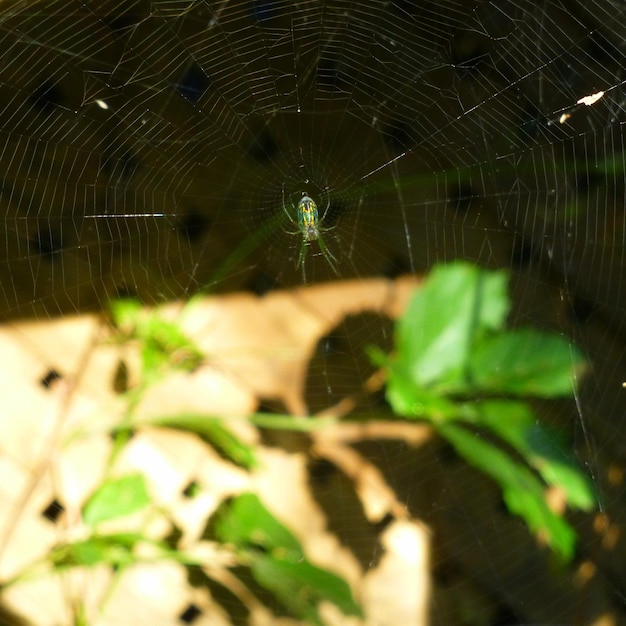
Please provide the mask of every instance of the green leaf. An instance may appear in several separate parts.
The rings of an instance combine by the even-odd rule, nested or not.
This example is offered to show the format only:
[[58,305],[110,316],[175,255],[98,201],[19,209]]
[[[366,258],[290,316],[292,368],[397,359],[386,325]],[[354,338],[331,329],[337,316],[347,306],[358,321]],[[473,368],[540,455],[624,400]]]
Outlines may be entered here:
[[152,358],[166,359],[170,366],[186,371],[192,371],[198,367],[204,359],[203,354],[183,332],[176,323],[160,318],[158,312],[150,315],[139,329],[139,338],[145,342],[145,350],[152,353]]
[[[180,550],[169,548],[165,542],[152,539],[137,533],[123,533],[101,534],[97,533],[86,539],[55,546],[48,554],[48,561],[58,570],[74,567],[92,567],[99,564],[104,564],[116,567],[122,567],[141,562],[160,561],[166,559],[179,563],[195,566],[201,565],[197,558]],[[142,549],[138,554],[134,554],[137,544],[142,544]],[[151,553],[146,552],[145,547],[151,547]]]
[[388,367],[390,360],[389,355],[377,346],[373,345],[367,345],[365,349],[367,355],[370,360],[375,366],[380,368],[384,368]]
[[323,624],[318,612],[319,601],[327,601],[333,603],[346,615],[363,616],[359,606],[355,601],[349,585],[340,577],[328,571],[315,566],[306,560],[295,562],[264,555],[253,555],[251,565],[252,574],[259,584],[273,592],[283,605],[299,618],[316,625]]
[[393,363],[389,369],[386,392],[386,396],[394,412],[398,415],[427,419],[433,421],[444,419],[449,419],[458,415],[459,409],[458,405],[446,399],[443,395],[415,385],[412,381],[409,374],[402,369],[401,365]]
[[151,500],[146,484],[144,476],[140,474],[132,474],[104,482],[91,496],[84,505],[82,515],[84,523],[92,527],[102,522],[130,515],[141,510],[150,504]]
[[273,413],[269,414],[265,413],[258,413],[250,415],[246,418],[251,423],[260,428],[276,430],[285,430],[297,432],[311,432],[324,429],[337,424],[338,419],[334,417],[307,417],[288,415],[282,415]]
[[137,560],[132,551],[137,543],[144,540],[144,536],[134,533],[117,533],[109,535],[95,535],[87,539],[57,546],[52,549],[47,557],[55,569],[62,569],[81,566],[90,567],[100,564],[106,564],[119,567],[129,565]]
[[169,369],[176,369],[186,371],[193,371],[203,362],[204,356],[197,346],[184,334],[176,321],[171,321],[162,318],[161,310],[145,310],[138,301],[133,299],[124,299],[110,303],[114,323],[120,331],[122,339],[128,341],[138,341],[141,345],[142,370],[143,384],[149,384],[155,381]]
[[571,396],[575,387],[576,374],[583,368],[584,362],[582,357],[566,338],[529,329],[522,329],[509,332],[487,339],[479,344],[471,356],[470,367],[470,376],[479,391],[493,393],[545,397]]
[[125,333],[130,333],[136,325],[136,320],[140,317],[142,310],[142,306],[139,300],[132,298],[121,298],[110,303],[110,308],[113,322],[118,329]]
[[255,494],[247,493],[239,496],[221,505],[213,518],[214,533],[221,542],[234,544],[238,548],[244,550],[254,548],[264,552],[279,551],[282,558],[297,562],[305,557],[299,542],[292,533],[269,512]]
[[591,510],[595,505],[595,496],[592,484],[588,476],[578,464],[562,439],[556,432],[550,430],[540,423],[531,408],[524,403],[505,401],[491,401],[476,404],[472,407],[478,415],[476,423],[487,428],[520,453],[532,467],[538,471],[546,483],[562,489],[570,506],[584,510]]
[[244,443],[224,426],[224,419],[215,417],[195,414],[181,414],[173,416],[160,417],[149,420],[151,424],[194,433],[200,436],[211,444],[222,455],[236,464],[247,469],[253,469],[259,465],[258,459],[253,447]]
[[299,542],[291,532],[267,510],[256,495],[251,493],[241,495],[220,506],[212,521],[213,531],[219,542],[234,544],[250,569],[257,582],[274,593],[281,603],[300,618],[316,624],[322,624],[317,609],[318,602],[325,600],[334,603],[344,614],[361,615],[360,608],[354,600],[349,586],[344,580],[333,573],[313,565],[306,557]]
[[439,266],[434,269],[423,287],[414,294],[405,313],[397,324],[397,353],[395,359],[409,374],[411,380],[415,385],[424,387],[444,383],[461,384],[475,337],[479,337],[488,331],[500,329],[504,322],[509,306],[506,294],[506,274],[502,272],[485,272],[473,265],[458,262],[447,266]]
[[504,325],[510,309],[510,299],[508,293],[508,274],[505,270],[490,271],[482,269],[477,269],[478,275],[476,281],[477,296],[476,301],[476,327],[474,332],[475,336],[485,334],[489,332],[498,332],[504,330]]
[[566,562],[572,560],[576,539],[576,535],[573,529],[563,518],[552,511],[547,504],[542,483],[527,467],[515,461],[503,451],[462,428],[449,423],[437,425],[438,432],[451,443],[459,455],[472,465],[492,478],[501,488],[506,505],[511,512],[523,518],[532,532],[544,537],[548,545]]

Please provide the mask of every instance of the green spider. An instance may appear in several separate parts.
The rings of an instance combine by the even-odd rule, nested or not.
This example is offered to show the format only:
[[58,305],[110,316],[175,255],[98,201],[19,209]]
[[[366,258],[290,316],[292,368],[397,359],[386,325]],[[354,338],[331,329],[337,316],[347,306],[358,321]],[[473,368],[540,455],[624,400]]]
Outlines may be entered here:
[[339,277],[339,273],[336,266],[337,260],[325,244],[322,233],[332,229],[334,227],[326,228],[321,227],[330,207],[330,198],[320,221],[316,202],[304,192],[297,206],[297,221],[293,219],[285,204],[284,189],[283,187],[283,209],[290,221],[297,227],[297,231],[288,231],[292,234],[300,234],[302,238],[300,251],[298,261],[296,267],[302,267],[303,280],[306,284],[305,265],[305,260],[310,242],[317,241],[322,255],[334,273]]

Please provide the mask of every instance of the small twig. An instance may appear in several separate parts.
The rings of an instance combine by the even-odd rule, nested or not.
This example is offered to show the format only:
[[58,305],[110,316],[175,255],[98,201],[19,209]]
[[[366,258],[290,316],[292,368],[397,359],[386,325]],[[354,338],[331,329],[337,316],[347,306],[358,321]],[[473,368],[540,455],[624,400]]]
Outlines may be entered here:
[[31,471],[29,479],[14,507],[13,507],[4,527],[0,541],[0,562],[17,526],[18,522],[38,484],[51,463],[52,454],[61,438],[75,392],[87,368],[86,366],[96,345],[95,338],[101,327],[97,325],[93,340],[89,341],[83,354],[79,359],[75,374],[61,385],[59,385],[60,392],[59,396],[60,400],[54,426],[43,442],[41,456]]

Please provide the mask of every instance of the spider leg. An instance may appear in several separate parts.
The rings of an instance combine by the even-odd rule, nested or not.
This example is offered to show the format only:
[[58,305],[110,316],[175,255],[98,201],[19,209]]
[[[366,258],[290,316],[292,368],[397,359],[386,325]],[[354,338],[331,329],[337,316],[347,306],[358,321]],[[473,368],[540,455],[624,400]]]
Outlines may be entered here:
[[303,264],[306,257],[307,251],[307,243],[306,239],[302,238],[301,242],[301,246],[298,259],[297,266],[298,267]]
[[329,231],[335,229],[337,225],[336,224],[331,226],[323,227],[323,224],[326,218],[328,212],[331,206],[330,195],[328,201],[320,220],[319,221],[318,232],[323,231]]
[[322,255],[335,274],[340,277],[340,275],[335,264],[338,263],[337,259],[327,247],[321,234],[322,233],[318,233],[318,237],[317,239]]
[[308,241],[303,237],[301,242],[301,246],[297,266],[301,266],[302,268],[303,283],[306,283],[305,262],[307,251]]

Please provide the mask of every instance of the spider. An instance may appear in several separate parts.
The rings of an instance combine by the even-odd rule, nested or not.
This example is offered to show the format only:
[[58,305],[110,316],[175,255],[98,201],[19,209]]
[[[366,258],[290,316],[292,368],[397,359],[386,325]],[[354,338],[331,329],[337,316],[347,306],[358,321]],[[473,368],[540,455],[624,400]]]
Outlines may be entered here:
[[305,262],[308,246],[312,241],[317,241],[322,255],[334,273],[339,277],[339,273],[336,266],[337,260],[325,244],[322,233],[335,227],[325,228],[321,227],[330,207],[330,198],[320,221],[316,202],[304,192],[297,206],[297,221],[291,216],[285,204],[284,187],[283,192],[282,203],[283,209],[290,221],[297,227],[297,231],[287,231],[291,234],[300,234],[302,238],[300,251],[298,261],[296,267],[302,266],[303,282],[306,283],[305,266]]

